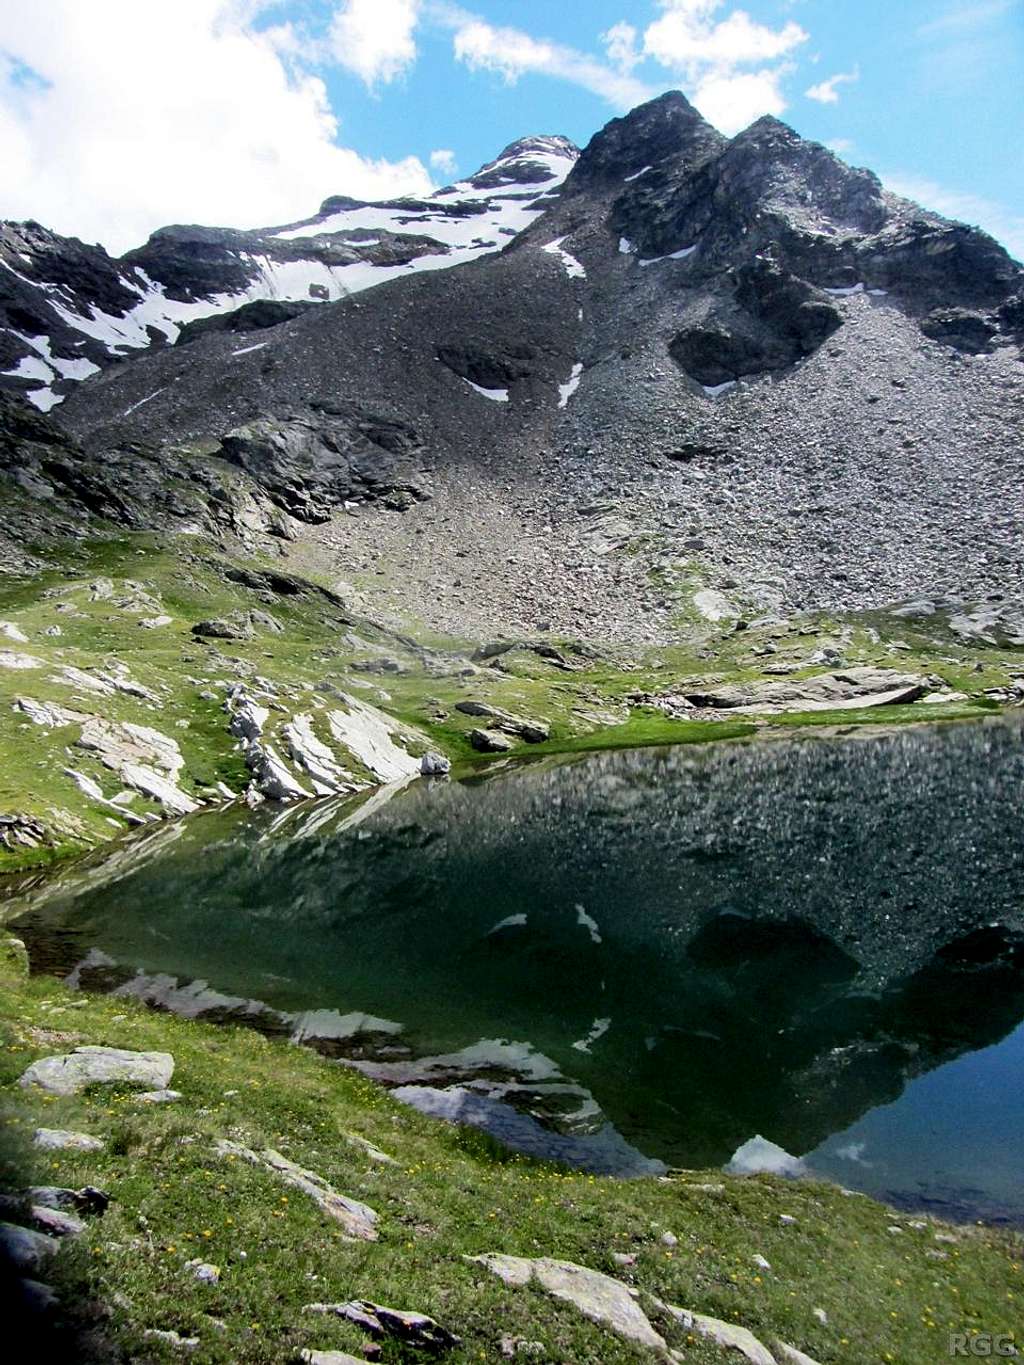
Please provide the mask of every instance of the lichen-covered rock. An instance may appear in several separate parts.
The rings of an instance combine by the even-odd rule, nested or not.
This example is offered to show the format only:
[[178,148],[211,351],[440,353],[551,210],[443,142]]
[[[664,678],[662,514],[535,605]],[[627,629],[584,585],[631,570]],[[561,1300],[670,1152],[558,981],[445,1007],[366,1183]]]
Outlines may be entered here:
[[315,1350],[305,1349],[301,1352],[300,1359],[304,1365],[365,1365],[365,1358],[357,1358],[343,1351],[331,1350]]
[[30,968],[28,953],[24,942],[15,936],[7,934],[0,934],[0,976],[5,975],[18,979],[28,979]]
[[42,1205],[33,1204],[30,1208],[30,1217],[36,1228],[48,1235],[55,1237],[76,1236],[85,1230],[85,1224],[79,1217],[63,1210]]
[[521,738],[528,743],[542,743],[550,737],[550,728],[546,722],[521,718],[482,700],[474,699],[467,699],[456,702],[455,709],[464,714],[488,719],[491,723],[489,729],[498,731]]
[[927,681],[920,675],[868,666],[858,666],[793,681],[757,680],[694,690],[683,690],[683,698],[693,706],[742,712],[829,709],[845,709],[915,701],[927,691]]
[[191,634],[200,639],[219,639],[233,641],[247,641],[253,639],[255,633],[251,623],[246,615],[238,612],[223,618],[211,618],[192,624]]

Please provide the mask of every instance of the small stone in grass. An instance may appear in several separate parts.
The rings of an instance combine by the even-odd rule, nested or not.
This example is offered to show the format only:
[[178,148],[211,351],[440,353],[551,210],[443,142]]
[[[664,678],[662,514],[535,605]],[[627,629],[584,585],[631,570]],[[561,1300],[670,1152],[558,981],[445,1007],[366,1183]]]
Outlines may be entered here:
[[306,1365],[365,1365],[365,1358],[361,1360],[343,1351],[331,1350],[318,1351],[305,1349],[301,1352],[300,1359]]
[[154,1104],[159,1104],[176,1102],[182,1098],[182,1092],[164,1088],[141,1093],[135,1096],[136,1100],[141,1103]]
[[828,1316],[825,1310],[819,1307],[817,1307],[812,1310],[812,1315],[823,1325],[828,1325]]
[[761,1269],[767,1271],[771,1271],[771,1266],[768,1260],[760,1254],[755,1254],[752,1258],[754,1264]]
[[196,1279],[203,1283],[216,1284],[222,1275],[219,1267],[197,1258],[186,1262],[186,1268],[191,1270],[194,1274]]
[[147,1329],[143,1333],[144,1338],[161,1341],[175,1348],[188,1351],[194,1351],[200,1346],[200,1339],[196,1337],[183,1337],[173,1330]]
[[779,1214],[779,1222],[781,1225],[788,1226],[796,1224],[797,1220],[794,1216],[786,1214]]
[[671,1231],[666,1231],[661,1234],[660,1240],[663,1245],[670,1248],[675,1248],[678,1244],[678,1239]]

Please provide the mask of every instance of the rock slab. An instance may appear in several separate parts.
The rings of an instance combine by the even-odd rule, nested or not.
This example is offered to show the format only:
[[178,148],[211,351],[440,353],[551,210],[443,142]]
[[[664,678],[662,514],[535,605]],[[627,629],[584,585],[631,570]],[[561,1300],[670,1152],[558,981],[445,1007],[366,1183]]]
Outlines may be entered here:
[[490,1253],[468,1259],[484,1266],[509,1285],[520,1287],[536,1282],[555,1298],[573,1305],[588,1319],[641,1346],[661,1351],[666,1349],[665,1340],[653,1327],[629,1288],[610,1276],[569,1262],[544,1257],[532,1259]]
[[272,1149],[257,1151],[223,1138],[217,1142],[215,1149],[218,1155],[229,1158],[237,1158],[269,1171],[291,1187],[298,1189],[312,1199],[323,1212],[339,1223],[350,1238],[362,1240],[377,1240],[379,1235],[376,1227],[377,1213],[367,1205],[336,1192],[320,1175],[300,1167]]

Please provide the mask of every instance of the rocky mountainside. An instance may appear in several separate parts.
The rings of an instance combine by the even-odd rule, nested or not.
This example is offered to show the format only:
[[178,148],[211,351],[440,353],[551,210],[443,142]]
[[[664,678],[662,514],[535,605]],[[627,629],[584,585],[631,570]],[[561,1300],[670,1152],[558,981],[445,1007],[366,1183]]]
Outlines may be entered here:
[[[950,222],[886,193],[871,172],[853,169],[769,117],[727,141],[678,94],[667,95],[615,121],[593,139],[546,210],[498,252],[443,277],[419,273],[270,328],[242,346],[232,334],[212,335],[108,369],[68,398],[61,417],[92,452],[110,451],[128,440],[211,451],[253,477],[289,517],[330,527],[304,543],[318,565],[357,572],[372,554],[412,570],[399,587],[405,602],[437,628],[528,629],[553,618],[560,628],[652,639],[672,620],[677,596],[704,588],[733,597],[732,613],[877,607],[913,597],[977,597],[1020,586],[1024,467],[1019,437],[1024,401],[1024,271],[985,233]],[[398,461],[408,506],[434,499],[406,520],[331,521]],[[460,578],[496,609],[465,607],[449,586]],[[433,576],[412,563],[422,535],[431,543]],[[648,593],[652,573],[668,591]]]
[[409,273],[444,269],[498,250],[537,216],[571,169],[578,150],[561,136],[517,140],[477,173],[422,200],[405,199],[373,204],[337,196],[326,200],[315,217],[288,225],[250,231],[175,225],[159,230],[140,248],[114,260],[102,248],[59,236],[35,223],[0,223],[0,388],[21,393],[44,412],[61,401],[71,385],[135,350],[186,340],[212,325],[244,333],[289,319],[315,303],[339,299]]

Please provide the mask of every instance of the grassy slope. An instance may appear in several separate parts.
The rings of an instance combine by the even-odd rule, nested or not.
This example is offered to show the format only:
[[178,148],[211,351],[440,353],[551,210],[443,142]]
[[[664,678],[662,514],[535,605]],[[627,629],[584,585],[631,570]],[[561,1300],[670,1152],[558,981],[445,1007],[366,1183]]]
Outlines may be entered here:
[[[105,1187],[116,1202],[57,1258],[52,1278],[82,1329],[101,1316],[81,1360],[148,1362],[176,1358],[173,1349],[142,1337],[147,1327],[200,1337],[199,1362],[287,1362],[304,1347],[360,1350],[362,1335],[343,1321],[302,1313],[304,1303],[361,1297],[430,1314],[464,1338],[451,1362],[499,1361],[505,1335],[544,1343],[543,1361],[604,1365],[640,1359],[643,1354],[535,1290],[512,1290],[460,1257],[495,1249],[523,1256],[554,1255],[602,1270],[674,1303],[745,1325],[767,1340],[778,1335],[823,1363],[931,1365],[946,1355],[948,1331],[1020,1331],[1021,1239],[989,1230],[918,1226],[865,1198],[822,1184],[685,1172],[669,1180],[620,1181],[570,1173],[497,1153],[479,1135],[420,1117],[362,1078],[311,1053],[243,1030],[177,1020],[121,999],[80,997],[45,977],[26,982],[9,974],[2,982],[0,1076],[7,1180]],[[143,1107],[127,1092],[96,1087],[84,1096],[54,1100],[10,1086],[32,1059],[67,1049],[77,1041],[171,1051],[177,1064],[172,1084],[185,1095],[178,1105]],[[382,1237],[376,1244],[346,1242],[309,1200],[251,1167],[217,1158],[210,1148],[220,1136],[277,1149],[378,1210]],[[101,1154],[35,1153],[26,1138],[39,1124],[94,1133],[108,1142]],[[667,1334],[695,1365],[725,1361],[716,1348],[676,1330]],[[344,1139],[344,1133],[360,1134],[399,1160],[399,1167],[377,1166]],[[195,1256],[222,1268],[218,1285],[200,1284],[185,1265]],[[636,1266],[625,1271],[611,1259],[613,1250],[637,1253]],[[710,1181],[725,1184],[721,1194],[689,1188]],[[384,1360],[416,1358],[388,1344]],[[659,1238],[668,1229],[679,1239],[671,1250]],[[754,1254],[768,1258],[771,1271],[757,1269]]]
[[[461,763],[489,762],[469,746],[468,731],[480,722],[453,710],[456,700],[471,696],[550,723],[551,739],[541,746],[518,745],[518,752],[536,754],[738,737],[758,727],[748,716],[734,721],[675,721],[650,708],[628,706],[631,692],[662,690],[680,678],[708,674],[724,680],[757,677],[766,662],[803,657],[839,636],[843,624],[824,619],[806,624],[799,638],[780,638],[778,654],[763,652],[772,645],[773,627],[738,632],[707,626],[643,658],[577,657],[568,673],[524,650],[515,650],[463,676],[470,644],[423,640],[449,663],[427,670],[416,652],[370,627],[350,631],[317,596],[277,597],[229,582],[217,561],[189,538],[122,535],[44,546],[51,570],[33,578],[0,580],[0,620],[14,623],[28,638],[26,645],[0,639],[0,648],[36,655],[46,666],[25,671],[0,669],[0,811],[25,813],[54,831],[49,847],[29,851],[0,849],[0,873],[74,854],[125,829],[117,813],[84,797],[63,770],[68,765],[100,781],[109,796],[118,784],[96,761],[71,745],[73,731],[43,731],[11,708],[18,694],[155,727],[178,740],[187,764],[182,786],[202,798],[218,780],[239,791],[248,780],[219,702],[201,697],[209,681],[239,677],[246,669],[271,677],[294,712],[309,708],[313,687],[324,682],[351,688],[426,731],[432,743]],[[900,642],[889,643],[867,628],[846,628],[848,660],[937,673],[952,686],[975,694],[1019,672],[1019,653],[990,646],[943,645],[900,621]],[[133,678],[160,696],[160,707],[132,697],[97,698],[53,679],[61,665],[108,670],[114,661],[124,662]],[[192,639],[189,626],[201,619],[254,608],[271,613],[285,629],[280,634],[260,631],[252,641],[219,641],[212,647]],[[155,631],[140,627],[139,618],[149,613],[117,606],[140,583],[174,622]],[[885,721],[953,718],[978,714],[977,703],[930,708],[886,708]],[[879,723],[879,711],[782,717],[781,725]],[[102,576],[113,580],[115,597],[95,600],[90,585]],[[390,655],[402,671],[352,672],[361,664],[374,667]],[[131,807],[141,815],[157,808],[139,796]],[[57,624],[60,636],[44,633]]]

